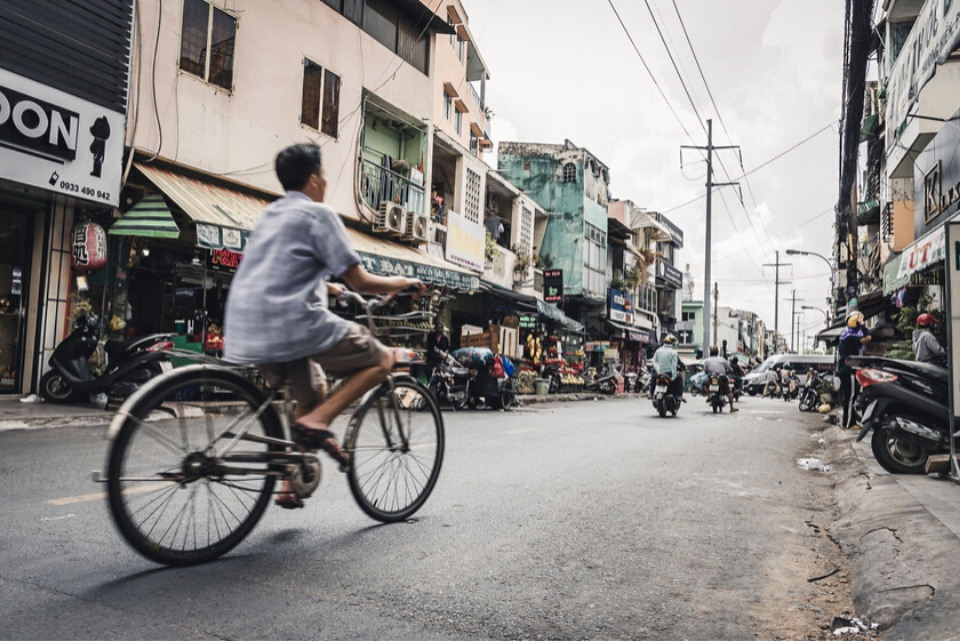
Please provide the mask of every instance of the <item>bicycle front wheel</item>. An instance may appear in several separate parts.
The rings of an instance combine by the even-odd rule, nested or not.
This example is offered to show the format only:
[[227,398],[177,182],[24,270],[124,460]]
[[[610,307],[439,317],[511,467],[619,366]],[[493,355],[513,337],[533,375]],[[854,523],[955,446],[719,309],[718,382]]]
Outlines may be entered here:
[[268,439],[282,439],[281,420],[263,392],[237,372],[218,367],[194,366],[178,369],[157,378],[128,400],[118,412],[119,425],[108,458],[108,496],[110,511],[121,534],[134,549],[150,559],[163,564],[181,566],[207,562],[231,550],[250,533],[268,505],[279,470],[270,453],[283,451],[283,446]]
[[360,508],[373,519],[383,522],[397,522],[407,519],[420,509],[434,488],[441,469],[445,443],[441,412],[432,394],[417,380],[396,378],[381,385],[354,414],[346,441],[352,460],[348,475],[350,489]]

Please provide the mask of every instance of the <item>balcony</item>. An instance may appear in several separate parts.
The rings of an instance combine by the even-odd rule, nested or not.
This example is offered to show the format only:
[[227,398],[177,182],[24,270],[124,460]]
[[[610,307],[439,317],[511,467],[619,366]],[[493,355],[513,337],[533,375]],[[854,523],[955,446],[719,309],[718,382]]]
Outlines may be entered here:
[[425,190],[422,185],[401,174],[363,158],[360,185],[360,193],[364,200],[372,209],[377,210],[383,201],[388,201],[400,204],[407,210],[426,214],[425,203]]

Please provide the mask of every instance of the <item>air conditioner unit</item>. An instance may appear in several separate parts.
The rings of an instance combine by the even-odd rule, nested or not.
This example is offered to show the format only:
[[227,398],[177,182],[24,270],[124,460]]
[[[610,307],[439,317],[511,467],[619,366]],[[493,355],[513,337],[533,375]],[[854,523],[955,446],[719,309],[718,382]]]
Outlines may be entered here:
[[403,235],[406,230],[406,221],[407,213],[404,207],[396,203],[389,201],[382,201],[378,209],[373,228],[375,232],[383,232],[398,235]]
[[428,227],[429,219],[427,215],[414,212],[407,212],[406,225],[404,239],[422,242],[426,242],[428,238]]

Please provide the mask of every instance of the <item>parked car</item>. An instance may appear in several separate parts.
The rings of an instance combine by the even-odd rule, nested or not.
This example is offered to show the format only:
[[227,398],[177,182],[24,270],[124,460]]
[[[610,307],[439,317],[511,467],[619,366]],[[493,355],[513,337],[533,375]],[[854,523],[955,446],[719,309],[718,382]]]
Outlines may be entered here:
[[801,379],[807,370],[812,366],[821,375],[834,373],[835,361],[833,355],[801,354],[777,354],[767,359],[743,378],[742,386],[744,391],[752,396],[762,393],[766,379],[767,371],[778,366],[782,369],[788,363]]

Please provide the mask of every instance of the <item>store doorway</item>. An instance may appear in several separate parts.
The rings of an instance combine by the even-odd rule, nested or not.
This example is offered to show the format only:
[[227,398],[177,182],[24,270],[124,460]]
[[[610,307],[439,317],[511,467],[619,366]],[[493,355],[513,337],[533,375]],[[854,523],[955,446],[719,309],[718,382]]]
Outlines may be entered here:
[[23,373],[27,301],[32,240],[32,217],[27,215],[0,210],[0,394],[19,393]]

